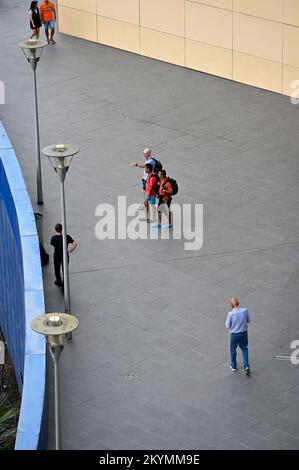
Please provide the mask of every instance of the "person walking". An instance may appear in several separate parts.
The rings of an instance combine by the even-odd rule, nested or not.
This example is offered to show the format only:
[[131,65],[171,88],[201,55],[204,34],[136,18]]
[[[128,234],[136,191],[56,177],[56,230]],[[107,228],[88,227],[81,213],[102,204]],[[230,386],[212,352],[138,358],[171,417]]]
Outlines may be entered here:
[[237,367],[237,347],[239,346],[242,352],[243,358],[243,365],[246,375],[250,375],[251,372],[249,363],[248,342],[248,326],[250,319],[249,312],[247,308],[240,308],[238,299],[234,296],[231,300],[231,306],[232,310],[228,313],[227,318],[225,325],[231,334],[230,345],[230,354],[231,358],[230,367],[232,371],[236,371]]
[[30,38],[36,37],[36,39],[39,39],[39,35],[40,29],[42,25],[41,22],[40,13],[38,5],[38,1],[32,1],[31,4],[29,11],[29,17],[30,27],[32,31],[31,37]]
[[[41,21],[45,28],[45,34],[49,45],[50,44],[56,44],[56,43],[53,38],[54,36],[55,31],[56,13],[55,4],[51,2],[48,0],[44,0],[40,7]],[[49,35],[49,31],[50,29],[50,33]]]
[[[54,248],[54,263],[55,277],[56,279],[54,284],[61,288],[62,292],[64,291],[64,284],[61,277],[61,265],[63,269],[63,233],[62,235],[63,228],[61,224],[57,223],[55,226],[55,235],[51,239],[51,244]],[[73,252],[77,248],[78,242],[73,239],[70,235],[67,235],[67,245],[71,245],[68,251],[68,261],[69,259],[69,254]]]

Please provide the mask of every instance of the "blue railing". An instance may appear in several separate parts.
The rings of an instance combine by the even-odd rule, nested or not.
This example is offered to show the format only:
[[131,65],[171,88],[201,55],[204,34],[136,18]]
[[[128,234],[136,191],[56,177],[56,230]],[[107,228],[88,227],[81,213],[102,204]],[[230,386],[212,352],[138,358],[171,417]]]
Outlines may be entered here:
[[21,396],[21,406],[15,448],[17,450],[32,450],[46,448],[46,421],[45,417],[46,405],[46,348],[44,338],[31,331],[31,321],[34,317],[45,313],[43,284],[39,248],[39,241],[32,207],[23,177],[14,151],[3,126],[0,121],[0,326],[5,338],[14,367],[18,386]]

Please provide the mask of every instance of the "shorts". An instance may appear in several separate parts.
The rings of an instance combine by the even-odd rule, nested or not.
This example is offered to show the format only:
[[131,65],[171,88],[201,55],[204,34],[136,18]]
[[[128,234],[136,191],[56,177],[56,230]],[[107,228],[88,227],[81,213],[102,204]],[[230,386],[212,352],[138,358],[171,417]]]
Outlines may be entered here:
[[162,197],[159,197],[158,206],[158,210],[159,208],[159,207],[164,205],[167,204],[167,207],[170,208],[171,203],[172,199],[169,199],[169,200],[165,202],[163,199],[164,199],[163,195]]
[[56,28],[55,27],[55,21],[53,20],[49,21],[48,21],[44,23],[45,30],[52,29]]
[[144,199],[144,200],[148,200],[148,201],[149,205],[154,205],[156,201],[156,197],[154,196],[153,196],[149,199],[147,199],[147,197],[145,194]]

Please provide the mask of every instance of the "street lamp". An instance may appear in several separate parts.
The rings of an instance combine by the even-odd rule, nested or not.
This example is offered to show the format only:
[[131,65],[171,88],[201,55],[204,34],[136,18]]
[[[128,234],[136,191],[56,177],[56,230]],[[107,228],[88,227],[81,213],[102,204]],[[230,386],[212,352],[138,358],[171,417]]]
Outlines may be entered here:
[[78,319],[75,316],[62,313],[49,313],[51,314],[42,315],[37,317],[32,320],[31,325],[32,330],[44,336],[49,346],[54,365],[54,376],[55,398],[55,450],[61,450],[61,421],[60,408],[59,385],[59,368],[58,366],[61,353],[67,340],[67,336],[78,327],[79,323]]
[[34,74],[34,87],[35,109],[36,136],[37,167],[37,204],[43,204],[42,179],[41,167],[40,148],[39,121],[38,110],[37,91],[36,72],[37,64],[41,57],[43,49],[48,45],[48,41],[31,38],[33,39],[28,39],[21,42],[18,45],[22,50],[27,60],[30,64]]
[[58,175],[61,183],[61,202],[62,214],[63,236],[63,268],[64,288],[65,308],[65,312],[70,313],[71,306],[70,303],[70,289],[69,280],[68,257],[67,230],[65,204],[65,197],[64,182],[66,174],[70,166],[73,156],[79,152],[79,149],[73,145],[69,144],[58,144],[43,148],[42,153],[48,157],[55,171]]

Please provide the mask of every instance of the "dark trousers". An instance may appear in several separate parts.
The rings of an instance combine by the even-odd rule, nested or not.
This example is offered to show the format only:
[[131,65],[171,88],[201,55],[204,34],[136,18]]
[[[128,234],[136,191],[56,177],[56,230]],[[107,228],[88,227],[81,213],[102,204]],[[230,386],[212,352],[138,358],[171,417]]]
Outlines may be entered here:
[[[63,273],[63,258],[58,258],[54,257],[54,266],[56,281],[59,283],[63,284],[63,282],[61,276],[61,267]],[[68,257],[68,261],[69,263],[69,259]]]
[[237,333],[232,333],[231,336],[230,350],[231,354],[231,366],[236,369],[237,365],[236,359],[237,353],[237,347],[239,346],[242,352],[243,358],[243,366],[245,370],[249,365],[248,341],[248,334],[246,330],[245,332]]
[[62,284],[61,271],[61,266],[63,271],[63,259],[61,258],[55,258],[54,256],[54,267],[56,280],[57,282]]

